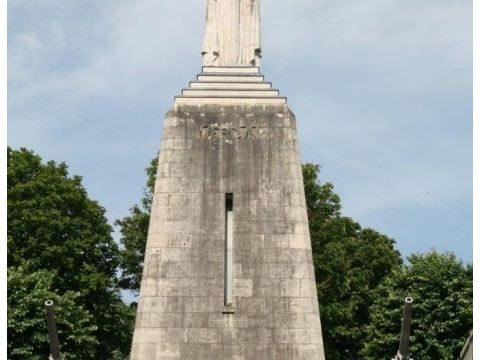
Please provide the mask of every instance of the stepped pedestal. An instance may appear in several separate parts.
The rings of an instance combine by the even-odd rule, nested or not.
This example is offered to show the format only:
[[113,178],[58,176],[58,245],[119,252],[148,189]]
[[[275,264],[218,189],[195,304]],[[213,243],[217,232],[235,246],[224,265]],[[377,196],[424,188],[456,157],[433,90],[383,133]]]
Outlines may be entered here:
[[264,77],[260,72],[259,67],[244,66],[246,67],[203,67],[202,72],[197,77],[197,81],[192,81],[189,88],[182,90],[182,95],[175,98],[175,105],[230,104],[255,104],[286,105],[286,98],[279,96],[279,91],[272,88],[272,83],[264,81]]
[[202,73],[177,98],[165,121],[141,287],[131,356],[133,360],[175,359],[216,360],[323,360],[324,356],[309,232],[295,119],[286,102],[255,67],[209,68],[204,67]]

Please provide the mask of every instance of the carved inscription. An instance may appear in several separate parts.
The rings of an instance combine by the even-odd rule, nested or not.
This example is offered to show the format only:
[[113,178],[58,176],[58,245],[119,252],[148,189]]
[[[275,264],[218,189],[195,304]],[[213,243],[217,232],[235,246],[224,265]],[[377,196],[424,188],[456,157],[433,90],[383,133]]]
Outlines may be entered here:
[[200,128],[199,135],[200,139],[236,139],[259,138],[263,138],[267,133],[267,129],[254,126],[225,127],[221,127],[216,125],[205,125]]

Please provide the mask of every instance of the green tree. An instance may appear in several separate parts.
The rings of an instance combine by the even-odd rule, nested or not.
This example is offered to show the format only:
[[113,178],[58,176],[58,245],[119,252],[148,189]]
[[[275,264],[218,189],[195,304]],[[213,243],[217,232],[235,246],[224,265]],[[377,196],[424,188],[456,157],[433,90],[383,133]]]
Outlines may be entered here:
[[408,258],[408,264],[390,274],[380,286],[378,295],[372,307],[372,322],[367,328],[367,338],[363,348],[362,353],[364,359],[389,359],[396,354],[398,347],[403,301],[408,295],[414,299],[411,344],[410,350],[413,358],[418,359],[457,359],[472,327],[473,307],[473,269],[471,265],[465,265],[451,253],[440,253],[433,251],[426,254],[413,255]]
[[21,267],[17,268],[11,267],[8,270],[8,319],[7,323],[8,335],[8,359],[12,360],[19,359],[43,360],[48,358],[49,352],[44,305],[46,299],[54,300],[57,325],[59,336],[62,340],[62,354],[68,359],[76,360],[95,359],[95,349],[99,344],[95,337],[96,329],[93,318],[79,302],[80,293],[69,291],[59,294],[54,287],[56,274],[46,270],[41,270],[31,273]]
[[378,295],[378,287],[382,280],[402,263],[400,254],[395,248],[395,241],[371,229],[364,229],[352,219],[341,215],[341,205],[339,196],[335,194],[333,184],[320,184],[318,179],[319,165],[307,164],[303,167],[304,184],[312,243],[312,248],[316,277],[326,356],[330,360],[359,358],[359,352],[366,337],[365,327],[370,321],[370,305]]
[[58,164],[52,161],[44,163],[39,156],[25,149],[15,150],[8,148],[7,152],[8,230],[8,266],[17,268],[22,267],[25,273],[33,273],[44,270],[55,273],[53,286],[60,295],[72,290],[80,295],[77,300],[93,317],[98,345],[95,349],[97,359],[110,359],[114,351],[119,350],[125,354],[129,352],[131,324],[134,315],[131,309],[121,301],[118,285],[115,280],[119,261],[118,248],[111,235],[112,229],[105,217],[105,210],[96,202],[89,198],[79,176],[70,177],[66,163]]
[[157,167],[157,158],[154,158],[145,170],[148,176],[147,185],[144,191],[144,195],[141,202],[142,206],[134,205],[130,210],[130,215],[121,219],[116,221],[115,224],[120,227],[121,236],[120,267],[122,271],[120,277],[120,285],[124,288],[138,292],[140,285],[147,238],[150,218],[150,211],[153,197]]

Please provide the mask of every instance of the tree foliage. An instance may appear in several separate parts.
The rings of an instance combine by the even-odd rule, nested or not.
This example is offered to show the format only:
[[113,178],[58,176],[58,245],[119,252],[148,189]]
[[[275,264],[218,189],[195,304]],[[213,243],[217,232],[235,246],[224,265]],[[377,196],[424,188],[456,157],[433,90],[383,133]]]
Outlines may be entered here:
[[365,327],[370,321],[370,306],[376,297],[379,285],[383,279],[401,264],[401,255],[394,247],[395,241],[371,229],[364,229],[356,222],[350,218],[341,216],[341,205],[339,196],[335,194],[333,184],[320,184],[318,180],[319,165],[307,164],[303,168],[304,184],[312,243],[312,248],[319,300],[326,355],[329,360],[359,358],[359,352],[366,336]]
[[411,344],[411,356],[415,359],[457,359],[472,327],[473,305],[473,273],[471,264],[466,266],[451,253],[441,254],[434,251],[428,253],[409,256],[409,264],[397,269],[387,277],[380,287],[379,292],[372,307],[372,322],[367,328],[367,338],[362,351],[363,359],[380,359],[393,357],[398,348],[403,303],[403,299],[408,296],[414,298]]
[[48,339],[46,329],[46,317],[43,305],[47,299],[54,301],[56,321],[59,335],[62,340],[62,354],[68,359],[77,360],[95,359],[95,349],[99,344],[95,337],[96,329],[93,318],[83,306],[77,302],[80,296],[78,292],[69,291],[59,294],[54,285],[56,275],[52,272],[45,270],[39,270],[32,273],[21,267],[17,268],[12,267],[8,269],[8,319],[7,323],[8,335],[8,358],[12,360],[19,359],[43,360],[48,358],[49,352]]
[[23,265],[28,258],[28,269],[33,271],[43,269],[58,271],[57,286],[62,289],[80,288],[87,294],[94,294],[98,289],[110,286],[118,265],[118,249],[110,234],[112,230],[104,216],[105,210],[95,202],[89,199],[79,176],[69,177],[66,163],[57,164],[51,161],[43,165],[40,157],[32,152],[23,149],[16,151],[9,149],[8,154],[8,235],[10,240],[8,244],[8,265],[13,266]]
[[130,210],[130,215],[121,219],[116,221],[115,224],[120,227],[121,236],[120,267],[122,271],[120,277],[120,285],[124,288],[139,292],[141,278],[150,218],[150,210],[154,192],[155,178],[157,170],[157,158],[154,158],[146,169],[148,178],[141,206],[135,204]]
[[[99,345],[94,349],[96,359],[109,359],[114,351],[119,350],[128,354],[132,311],[120,300],[119,289],[115,280],[119,261],[118,248],[111,235],[112,229],[105,217],[105,210],[96,202],[89,198],[83,186],[81,177],[77,176],[70,177],[66,163],[58,164],[52,161],[44,163],[39,156],[25,149],[15,150],[7,149],[8,170],[8,204],[8,266],[14,268],[22,268],[24,274],[33,274],[44,270],[55,275],[52,281],[52,286],[60,297],[72,291],[78,294],[75,301],[92,315],[96,327],[95,336]],[[40,320],[35,324],[41,324]]]

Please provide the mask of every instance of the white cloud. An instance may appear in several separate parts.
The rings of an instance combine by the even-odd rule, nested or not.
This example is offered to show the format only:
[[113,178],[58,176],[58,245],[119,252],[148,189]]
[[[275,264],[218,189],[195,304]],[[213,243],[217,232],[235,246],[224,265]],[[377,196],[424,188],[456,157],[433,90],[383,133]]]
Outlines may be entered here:
[[[30,77],[29,87],[24,81],[13,96],[22,99],[48,92],[56,93],[63,88],[73,92],[77,97],[111,92],[112,88],[120,87],[126,95],[145,90],[140,83],[153,77],[161,82],[162,77],[171,77],[174,70],[187,67],[199,62],[199,51],[202,41],[204,1],[193,1],[124,0],[105,2],[105,8],[95,5],[96,12],[88,12],[94,19],[85,19],[86,29],[71,25],[72,17],[54,13],[42,21],[18,30],[10,41],[10,81],[14,87],[22,78]],[[464,18],[471,5],[468,1],[425,1],[421,3],[403,0],[335,1],[302,0],[297,2],[265,0],[263,4],[264,20],[264,45],[268,62],[274,60],[280,66],[293,66],[298,62],[311,64],[313,70],[333,64],[349,68],[359,66],[397,66],[414,69],[413,61],[427,59],[464,67],[470,65],[471,26]],[[81,63],[70,67],[65,63],[48,69],[52,57],[65,56],[73,52],[74,56],[85,57]],[[13,12],[22,6],[33,10],[28,14],[32,17],[36,8],[45,9],[60,6],[58,0],[43,1],[36,6],[26,2],[15,3]],[[81,4],[68,3],[79,13],[94,2],[88,1]],[[81,48],[69,49],[73,45]]]
[[[25,32],[20,29],[18,33],[12,35],[10,42],[10,86],[16,89],[12,99],[14,106],[19,102],[24,102],[33,97],[52,94],[60,95],[65,90],[76,100],[94,96],[111,95],[122,97],[133,96],[149,96],[149,89],[143,85],[151,85],[152,77],[159,82],[165,77],[171,77],[172,69],[184,66],[190,62],[193,54],[198,59],[200,46],[202,23],[197,14],[203,6],[191,5],[189,1],[184,1],[181,7],[178,2],[145,0],[147,1],[119,1],[109,5],[105,13],[95,12],[96,29],[87,28],[82,31],[70,24],[71,18],[57,14]],[[49,67],[52,57],[59,58],[69,56],[82,57],[80,64],[59,64]],[[197,37],[187,36],[189,26],[197,27]],[[74,5],[81,14],[83,7],[90,5],[90,1],[82,6]],[[31,45],[26,43],[26,39],[30,39]],[[42,6],[50,6],[47,1]],[[189,11],[184,11],[187,3]],[[32,9],[31,4],[24,4]]]
[[[323,165],[322,177],[335,183],[350,215],[361,216],[392,208],[454,206],[471,198],[471,139],[470,135],[471,77],[471,2],[466,0],[341,0],[262,0],[263,22],[264,72],[287,97],[298,120],[304,159]],[[83,1],[45,0],[35,1],[18,0],[9,4],[9,83],[10,143],[30,146],[61,158],[78,159],[103,151],[110,167],[104,169],[105,175],[120,168],[143,168],[158,144],[159,135],[152,135],[152,130],[160,132],[161,117],[179,91],[200,69],[200,52],[206,1],[127,0]],[[144,156],[142,164],[122,162],[136,151]],[[119,206],[118,199],[99,199],[109,207]],[[125,198],[121,206],[126,209],[137,199]],[[93,166],[81,170],[100,177]],[[81,145],[92,139],[90,154]],[[124,188],[135,186],[139,189],[144,185],[124,183]]]
[[316,63],[343,62],[352,65],[352,58],[345,55],[361,54],[368,57],[372,65],[387,64],[416,59],[425,60],[425,56],[441,56],[440,61],[445,56],[446,61],[458,63],[461,67],[471,62],[471,2],[442,0],[438,1],[381,0],[357,1],[353,0],[337,1],[280,1],[268,0],[264,2],[265,14],[264,22],[269,25],[266,45],[276,52],[282,51],[290,60],[294,58],[307,59],[310,55]]
[[[336,1],[321,1],[277,2],[263,1],[267,12],[264,22],[268,25],[265,41],[267,55],[280,60],[267,65],[278,79],[286,84],[280,88],[286,90],[298,120],[304,158],[324,165],[322,177],[334,182],[344,201],[346,211],[355,216],[361,216],[384,209],[412,207],[433,208],[471,199],[471,140],[469,134],[471,126],[471,3],[467,1],[408,1],[404,0]],[[281,77],[282,71],[290,74],[289,78]]]

